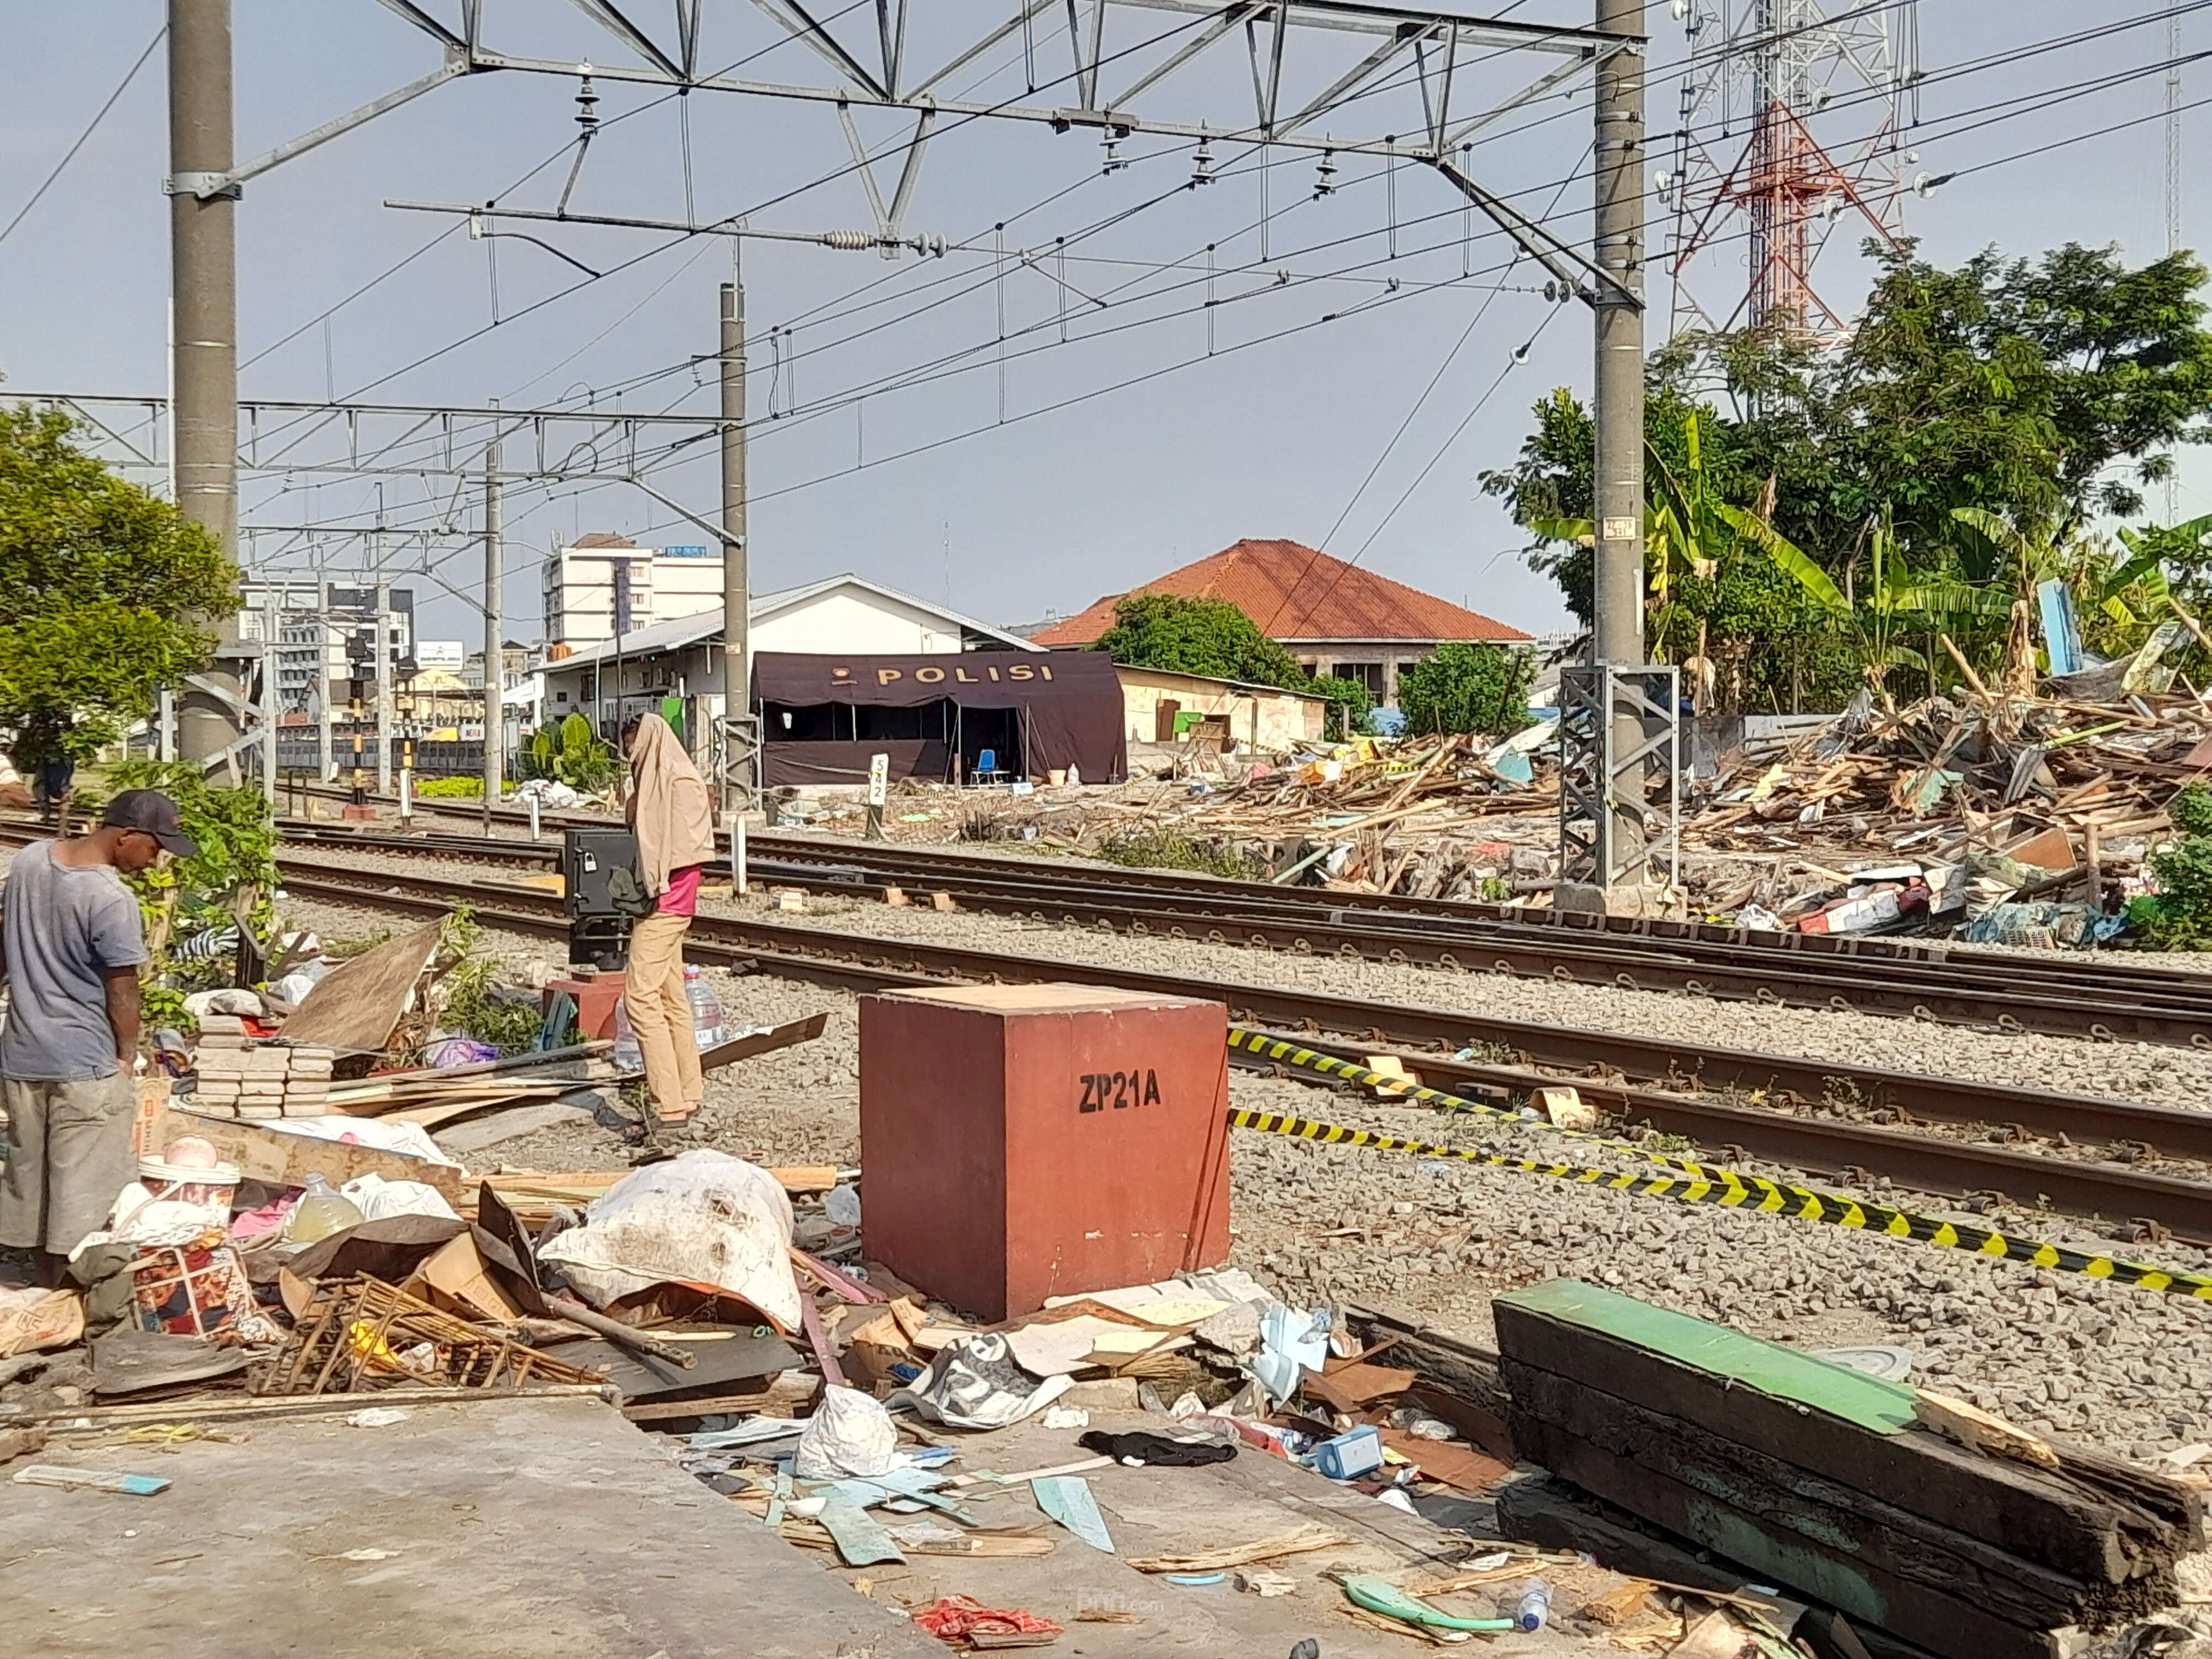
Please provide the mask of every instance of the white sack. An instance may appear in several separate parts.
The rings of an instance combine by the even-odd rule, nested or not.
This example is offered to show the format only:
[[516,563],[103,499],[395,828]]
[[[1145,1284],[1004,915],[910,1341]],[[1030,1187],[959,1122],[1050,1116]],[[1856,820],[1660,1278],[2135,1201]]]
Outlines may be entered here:
[[801,1317],[800,1293],[789,1257],[794,1220],[788,1196],[780,1183],[760,1167],[719,1151],[702,1148],[642,1168],[623,1178],[586,1208],[584,1224],[566,1230],[538,1250],[540,1260],[557,1265],[588,1301],[600,1307],[656,1285],[678,1282],[721,1291],[755,1307],[785,1332],[798,1328]]

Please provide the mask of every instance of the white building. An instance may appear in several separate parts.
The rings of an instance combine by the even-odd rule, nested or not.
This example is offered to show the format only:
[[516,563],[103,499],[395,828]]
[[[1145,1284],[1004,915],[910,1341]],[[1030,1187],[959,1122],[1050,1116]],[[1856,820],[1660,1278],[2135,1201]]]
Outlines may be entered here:
[[[624,635],[546,660],[541,714],[548,722],[582,712],[604,732],[614,731],[625,714],[659,707],[665,697],[683,699],[688,732],[702,732],[721,716],[724,694],[720,606]],[[750,607],[751,648],[755,651],[871,655],[957,653],[967,650],[1038,650],[1017,635],[912,595],[845,573],[789,590],[754,595]]]
[[583,647],[631,632],[719,610],[722,603],[723,562],[719,546],[681,545],[649,550],[617,533],[592,532],[548,556],[543,569],[544,635],[549,643]]

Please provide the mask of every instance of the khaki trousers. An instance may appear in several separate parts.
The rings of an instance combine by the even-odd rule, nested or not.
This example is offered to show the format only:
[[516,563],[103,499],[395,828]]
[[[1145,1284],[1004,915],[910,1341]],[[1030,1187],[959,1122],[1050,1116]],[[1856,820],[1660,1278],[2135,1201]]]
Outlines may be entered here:
[[686,995],[682,947],[691,918],[658,912],[636,923],[631,931],[624,983],[624,1003],[641,1052],[648,1091],[658,1110],[674,1112],[703,1099],[703,1080],[690,1006]]
[[131,1145],[138,1102],[135,1079],[120,1069],[108,1078],[71,1081],[0,1080],[0,1103],[5,1103],[9,1150],[0,1178],[0,1247],[38,1249],[66,1255],[88,1234],[104,1226],[118,1196],[137,1173]]

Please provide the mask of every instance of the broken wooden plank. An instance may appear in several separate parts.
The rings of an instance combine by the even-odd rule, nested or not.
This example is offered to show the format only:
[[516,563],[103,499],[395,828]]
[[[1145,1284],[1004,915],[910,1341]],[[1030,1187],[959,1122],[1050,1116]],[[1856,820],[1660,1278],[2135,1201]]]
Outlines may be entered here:
[[388,1180],[420,1182],[435,1188],[451,1201],[461,1198],[464,1172],[458,1167],[359,1145],[285,1131],[261,1122],[210,1116],[172,1105],[167,1110],[163,1141],[171,1133],[189,1133],[212,1144],[219,1160],[237,1165],[244,1177],[275,1186],[301,1187],[310,1174],[319,1174],[334,1187],[369,1173]]

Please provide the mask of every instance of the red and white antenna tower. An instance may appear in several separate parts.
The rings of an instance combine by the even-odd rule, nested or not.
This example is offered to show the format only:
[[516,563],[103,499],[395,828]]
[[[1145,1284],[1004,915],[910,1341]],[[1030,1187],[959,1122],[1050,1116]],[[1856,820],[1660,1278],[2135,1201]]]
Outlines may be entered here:
[[1654,180],[1674,223],[1664,258],[1673,285],[1672,327],[1722,329],[1771,321],[1814,340],[1832,343],[1849,333],[1848,311],[1826,300],[1814,283],[1814,264],[1835,231],[1855,224],[1864,233],[1894,240],[1902,232],[1905,171],[1917,157],[1905,146],[1918,114],[1917,0],[1881,4],[1822,0],[1671,0],[1692,48],[1682,88],[1672,165]]

